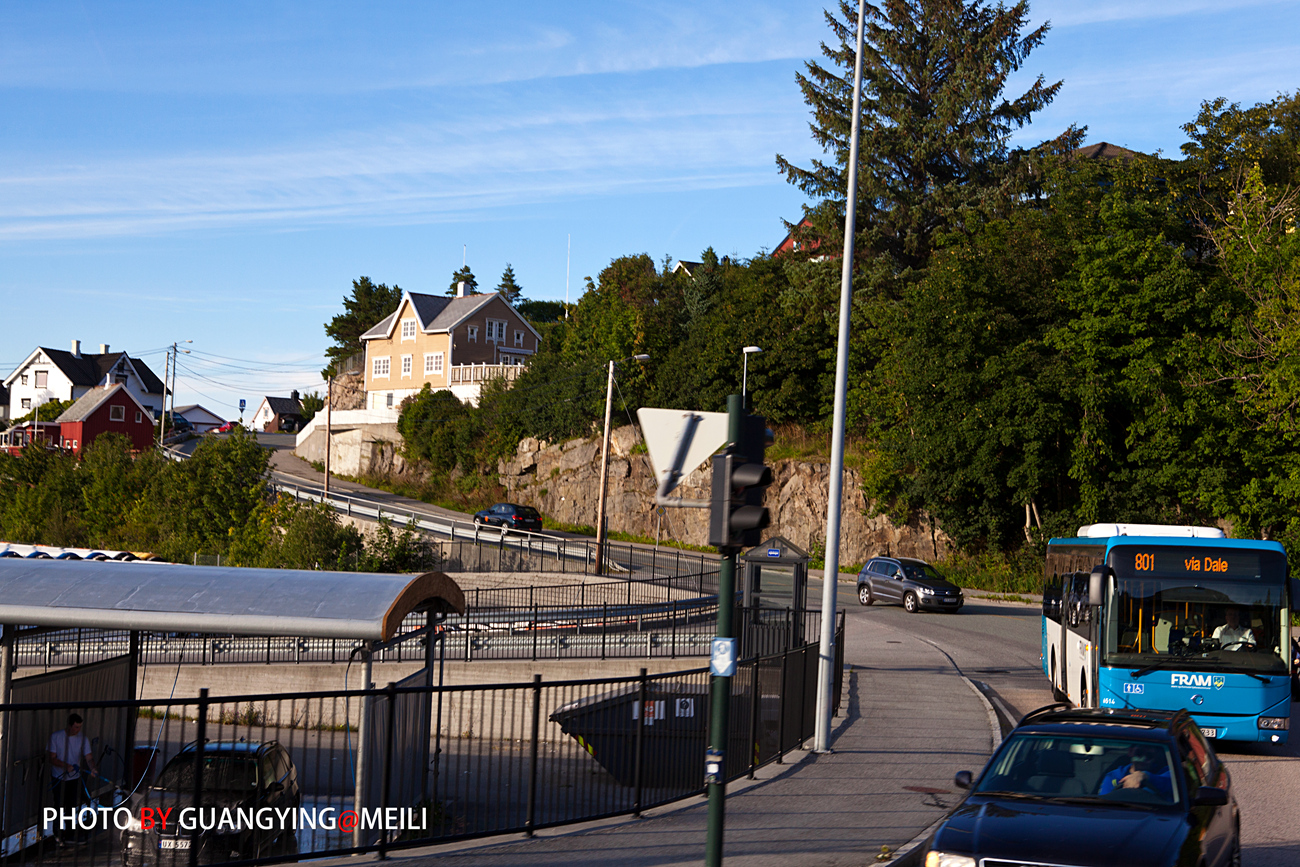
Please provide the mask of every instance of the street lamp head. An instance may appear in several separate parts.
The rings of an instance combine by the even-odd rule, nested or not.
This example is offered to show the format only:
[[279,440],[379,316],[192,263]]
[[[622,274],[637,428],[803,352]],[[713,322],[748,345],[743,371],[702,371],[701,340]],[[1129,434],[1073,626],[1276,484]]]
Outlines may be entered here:
[[640,362],[644,362],[650,359],[650,354],[636,354],[631,358]]
[[757,346],[751,345],[743,348],[742,351],[745,355],[752,354],[760,353],[764,350]]

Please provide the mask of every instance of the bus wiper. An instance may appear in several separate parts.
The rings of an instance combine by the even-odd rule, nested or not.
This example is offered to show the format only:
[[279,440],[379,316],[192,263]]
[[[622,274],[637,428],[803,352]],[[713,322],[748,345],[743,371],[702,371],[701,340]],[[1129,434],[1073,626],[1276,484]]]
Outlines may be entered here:
[[[1154,671],[1175,663],[1186,663],[1188,657],[1172,657],[1167,659],[1159,660],[1144,667],[1130,672],[1130,677],[1136,679],[1144,676]],[[1222,660],[1212,659],[1199,659],[1192,668],[1200,668],[1213,669],[1217,667],[1221,669],[1229,667],[1228,663]],[[1264,683],[1272,683],[1270,678],[1250,671],[1234,670],[1229,673],[1242,674],[1252,677]]]
[[1169,664],[1180,661],[1176,658],[1171,657],[1164,659],[1158,660],[1142,668],[1134,670],[1130,672],[1130,677],[1136,679],[1144,676],[1158,669],[1164,668]]

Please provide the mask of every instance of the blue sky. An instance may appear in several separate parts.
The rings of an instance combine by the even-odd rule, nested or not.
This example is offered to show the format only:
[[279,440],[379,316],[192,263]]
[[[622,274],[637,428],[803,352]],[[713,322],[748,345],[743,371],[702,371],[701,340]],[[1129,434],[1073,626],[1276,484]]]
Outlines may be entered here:
[[[183,4],[0,2],[0,290],[4,297],[0,366],[7,373],[37,345],[66,348],[72,338],[141,354],[161,374],[163,345],[193,339],[178,382],[178,403],[198,402],[233,418],[238,399],[317,388],[327,322],[358,275],[417,291],[442,292],[464,256],[485,289],[494,287],[508,261],[529,298],[564,299],[567,244],[571,235],[570,296],[616,256],[635,253],[694,260],[705,247],[745,257],[776,246],[804,200],[774,170],[776,152],[803,163],[816,154],[793,75],[828,34],[817,3],[660,0],[654,3],[495,3],[487,16],[481,4],[282,2]],[[1027,143],[1052,136],[1072,122],[1089,126],[1089,139],[1174,155],[1201,101],[1219,96],[1251,104],[1300,87],[1300,2],[1099,0],[1089,3],[1038,0],[1030,11],[1054,28],[1023,69],[1021,85],[1037,74],[1066,82],[1059,97],[1018,140]]]

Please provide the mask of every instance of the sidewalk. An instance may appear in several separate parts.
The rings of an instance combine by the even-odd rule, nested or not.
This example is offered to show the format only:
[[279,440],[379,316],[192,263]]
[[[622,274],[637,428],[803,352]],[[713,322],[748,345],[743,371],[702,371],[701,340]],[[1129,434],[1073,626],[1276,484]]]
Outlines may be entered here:
[[[957,770],[979,770],[992,750],[991,711],[939,649],[905,632],[851,620],[846,634],[846,701],[835,724],[832,754],[793,753],[786,758],[790,764],[767,766],[754,782],[741,781],[729,787],[724,857],[728,865],[762,867],[862,865],[872,863],[884,844],[896,850],[933,824],[957,799],[951,779]],[[404,867],[496,867],[617,865],[691,865],[703,863],[707,809],[701,797],[647,812],[643,819],[624,818],[539,832],[535,838],[495,838],[394,854],[389,860]]]

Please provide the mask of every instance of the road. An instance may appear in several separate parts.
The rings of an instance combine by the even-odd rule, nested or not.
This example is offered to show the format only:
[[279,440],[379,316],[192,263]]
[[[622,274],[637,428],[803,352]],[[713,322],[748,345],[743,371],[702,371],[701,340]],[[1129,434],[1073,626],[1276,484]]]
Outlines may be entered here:
[[[839,583],[839,604],[848,610],[847,630],[882,627],[922,637],[945,651],[966,676],[987,687],[986,693],[1001,711],[1016,716],[1054,701],[1041,668],[1041,616],[1038,607],[970,600],[959,614],[907,614],[901,607],[877,605],[864,608],[858,604],[853,583]],[[1218,744],[1216,749],[1230,771],[1242,815],[1243,863],[1247,867],[1290,867],[1300,862],[1300,733],[1294,733],[1286,746]],[[810,580],[809,606],[820,606],[821,581]],[[1300,706],[1293,705],[1292,718],[1300,718]]]

